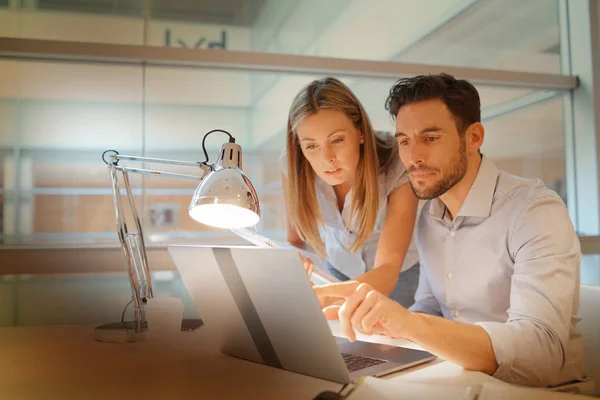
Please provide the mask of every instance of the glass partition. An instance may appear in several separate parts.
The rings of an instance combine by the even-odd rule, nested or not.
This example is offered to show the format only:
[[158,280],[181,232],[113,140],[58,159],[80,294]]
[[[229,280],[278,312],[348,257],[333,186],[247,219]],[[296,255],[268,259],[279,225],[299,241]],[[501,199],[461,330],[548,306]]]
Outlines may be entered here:
[[87,0],[39,0],[31,2],[22,1],[15,7],[0,11],[0,36],[73,41],[160,46],[196,49],[217,49],[381,61],[394,61],[528,71],[560,73],[558,8],[556,0],[429,0],[425,3],[411,0],[238,0],[234,1],[124,0],[105,2],[91,2]]
[[[103,150],[114,149],[123,154],[203,162],[202,139],[206,132],[216,128],[228,130],[243,148],[244,169],[258,190],[263,216],[259,229],[273,236],[282,237],[285,226],[283,202],[279,179],[279,156],[285,145],[285,128],[289,106],[298,91],[317,76],[159,67],[143,67],[48,62],[3,61],[0,65],[0,111],[7,123],[0,128],[4,173],[4,239],[6,243],[70,244],[117,243],[111,189],[107,168],[100,158]],[[556,100],[502,115],[489,114],[485,123],[487,133],[483,151],[503,168],[518,175],[542,178],[550,187],[562,193],[564,188],[563,136],[560,100]],[[189,240],[195,241],[226,242],[236,239],[229,232],[200,225],[187,216],[187,207],[197,182],[130,174],[133,190],[149,243]],[[394,79],[338,77],[353,90],[364,105],[376,129],[393,132],[395,127],[383,104]],[[479,85],[483,114],[506,106],[534,94],[534,90]],[[225,135],[213,134],[206,141],[210,162],[214,162]],[[132,164],[138,166],[190,174],[198,173],[183,167]]]

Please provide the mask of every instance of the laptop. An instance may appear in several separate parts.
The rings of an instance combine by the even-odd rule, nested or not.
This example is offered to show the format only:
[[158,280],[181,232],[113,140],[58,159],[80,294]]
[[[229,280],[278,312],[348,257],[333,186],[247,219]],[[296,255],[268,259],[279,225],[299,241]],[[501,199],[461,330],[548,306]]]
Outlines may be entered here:
[[386,345],[356,341],[351,344],[347,339],[334,337],[325,318],[296,251],[292,249],[271,249],[245,246],[235,247],[223,247],[188,245],[169,245],[168,249],[185,286],[204,322],[203,333],[223,354],[343,384],[351,383],[363,376],[381,376],[432,360],[434,356],[428,352]]

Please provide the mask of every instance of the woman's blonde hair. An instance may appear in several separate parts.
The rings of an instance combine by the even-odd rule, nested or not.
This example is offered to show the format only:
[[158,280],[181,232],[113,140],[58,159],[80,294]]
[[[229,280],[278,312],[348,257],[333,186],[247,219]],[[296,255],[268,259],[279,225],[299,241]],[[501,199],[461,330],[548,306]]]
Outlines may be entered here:
[[303,241],[308,244],[322,256],[326,258],[326,250],[319,232],[319,224],[323,224],[322,214],[318,204],[315,186],[316,174],[302,152],[296,129],[303,120],[323,109],[340,111],[347,115],[362,135],[364,142],[360,147],[360,156],[355,179],[352,186],[352,195],[348,226],[358,226],[355,240],[349,249],[353,254],[361,247],[372,232],[375,225],[379,206],[378,177],[381,171],[385,171],[397,155],[397,143],[392,135],[374,132],[368,116],[362,104],[347,86],[335,78],[328,77],[312,82],[300,91],[292,103],[288,117],[287,132],[288,196],[288,210],[291,226]]

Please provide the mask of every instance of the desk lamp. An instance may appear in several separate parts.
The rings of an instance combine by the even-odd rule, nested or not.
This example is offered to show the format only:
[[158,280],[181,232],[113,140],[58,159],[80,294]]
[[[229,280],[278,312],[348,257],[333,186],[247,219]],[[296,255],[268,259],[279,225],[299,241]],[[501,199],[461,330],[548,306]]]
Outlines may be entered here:
[[[125,309],[120,322],[106,324],[96,327],[94,337],[99,342],[129,342],[142,340],[148,328],[144,313],[144,305],[153,297],[153,293],[142,228],[131,190],[128,173],[135,173],[179,179],[201,181],[194,192],[188,209],[190,217],[203,224],[228,229],[249,227],[258,224],[260,217],[260,209],[258,196],[252,184],[242,170],[242,150],[240,145],[236,144],[233,136],[224,130],[216,129],[208,132],[203,136],[202,147],[206,160],[202,162],[191,162],[122,155],[114,150],[106,150],[102,155],[103,161],[108,165],[112,186],[117,231],[128,272],[134,306],[134,321],[124,321]],[[191,175],[136,168],[118,165],[120,160],[137,161],[197,168],[199,173]],[[229,141],[222,146],[216,162],[210,165],[205,143],[208,134],[221,131],[229,136]],[[129,231],[126,221],[119,186],[119,174],[121,175],[135,227],[135,231]],[[111,160],[106,160],[107,154]]]

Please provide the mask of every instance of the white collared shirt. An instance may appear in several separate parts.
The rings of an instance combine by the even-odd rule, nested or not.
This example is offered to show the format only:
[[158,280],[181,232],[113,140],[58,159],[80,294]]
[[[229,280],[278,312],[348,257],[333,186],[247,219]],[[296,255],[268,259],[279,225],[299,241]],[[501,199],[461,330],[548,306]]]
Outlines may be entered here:
[[484,155],[477,176],[458,214],[452,222],[443,203],[438,197],[425,203],[417,225],[416,239],[421,265],[420,281],[411,310],[427,313],[462,322],[481,326],[489,335],[499,367],[493,376],[512,383],[541,386],[554,385],[584,378],[584,355],[581,335],[575,329],[579,304],[580,245],[564,203],[556,193],[546,188],[541,181],[521,178],[499,170]]
[[[408,175],[396,151],[393,161],[385,172],[380,173],[378,178],[379,186],[379,208],[375,226],[373,231],[360,249],[353,253],[349,250],[356,237],[356,229],[348,224],[352,195],[352,189],[346,196],[341,214],[338,208],[336,196],[333,188],[317,176],[315,180],[317,199],[323,218],[324,225],[319,227],[320,234],[326,249],[329,263],[349,278],[353,278],[373,269],[377,247],[386,213],[388,197],[394,190],[403,184],[408,182]],[[418,261],[417,251],[407,253],[403,264],[402,271],[407,270]],[[285,149],[280,157],[280,165],[283,173],[287,178],[287,158]]]

